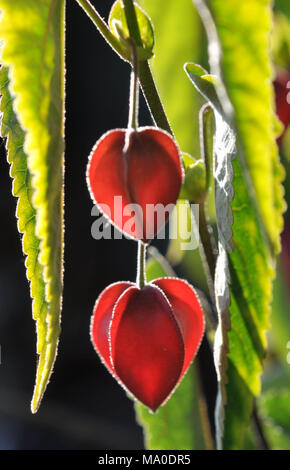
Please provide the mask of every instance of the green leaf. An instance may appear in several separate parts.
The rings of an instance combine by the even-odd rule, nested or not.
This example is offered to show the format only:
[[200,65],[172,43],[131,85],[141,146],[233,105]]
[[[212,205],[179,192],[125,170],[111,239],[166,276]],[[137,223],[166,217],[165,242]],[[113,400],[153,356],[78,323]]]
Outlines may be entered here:
[[[283,266],[282,259],[278,265],[277,274],[274,282],[273,297],[273,312],[271,320],[271,334],[270,338],[271,342],[271,346],[275,353],[280,359],[281,362],[284,367],[286,373],[290,376],[290,366],[286,359],[290,351],[290,328],[289,305],[289,275],[286,266]],[[285,244],[287,244],[286,240]],[[287,257],[286,262],[287,264]]]
[[266,415],[270,417],[276,424],[282,427],[285,431],[289,433],[290,438],[290,405],[289,407],[290,399],[290,390],[275,390],[264,395],[261,401],[261,405]]
[[275,10],[281,12],[287,16],[289,19],[290,17],[290,6],[288,1],[286,0],[275,0],[274,4]]
[[281,184],[283,171],[278,159],[273,102],[273,90],[271,84],[272,73],[269,55],[269,41],[271,26],[270,1],[260,0],[223,2],[219,0],[196,0],[195,2],[208,30],[210,46],[209,55],[212,73],[218,77],[219,85],[214,87],[226,120],[230,124],[237,139],[237,157],[233,161],[234,178],[233,182],[234,198],[231,205],[234,217],[233,232],[233,252],[229,254],[229,264],[231,279],[231,303],[230,310],[231,330],[228,335],[229,347],[227,375],[225,415],[223,445],[225,449],[242,449],[253,405],[253,397],[260,393],[260,377],[266,345],[266,331],[269,327],[269,319],[272,283],[274,273],[275,259],[273,252],[279,250],[280,244],[279,236],[282,226],[282,213],[284,209],[283,192]]
[[[193,363],[173,394],[166,403],[157,410],[154,414],[141,404],[136,402],[135,406],[137,419],[144,429],[146,448],[154,450],[183,450],[212,448],[211,436],[207,418],[207,414],[206,405],[203,400],[199,389],[198,374],[195,363]],[[149,282],[155,278],[162,277],[174,276],[172,269],[168,264],[167,260],[161,256],[155,248],[150,247],[149,252],[151,256],[147,262],[146,269],[147,282]]]
[[[209,6],[216,28],[222,54],[220,62],[215,59],[217,55],[213,53],[210,58],[213,74],[223,78],[226,91],[217,89],[218,96],[223,98],[228,115],[232,104],[233,118],[240,142],[239,157],[244,174],[247,168],[253,185],[259,211],[268,236],[276,253],[280,248],[280,240],[279,236],[283,226],[282,212],[285,208],[281,183],[285,173],[279,162],[277,146],[275,140],[277,135],[276,118],[274,114],[274,94],[271,80],[273,75],[269,53],[270,34],[272,27],[271,1],[259,0],[247,0],[240,4],[237,0],[229,2],[222,2],[218,0],[209,0],[205,2],[197,0],[196,4]],[[225,102],[228,95],[229,102]],[[216,42],[216,37],[211,39]]]
[[[191,365],[186,375],[172,396],[166,404],[159,408],[155,414],[151,413],[147,408],[139,403],[135,405],[137,420],[144,428],[145,440],[146,448],[152,450],[189,450],[196,449],[201,450],[212,447],[209,436],[207,445],[205,444],[202,427],[200,420],[200,415],[202,411],[199,407],[197,394],[198,392],[195,376],[196,372],[194,365]],[[203,402],[199,405],[204,408],[206,406]]]
[[[232,228],[233,220],[231,204],[233,197],[233,168],[232,163],[235,153],[236,136],[228,122],[216,92],[215,85],[220,86],[219,82],[214,79],[209,80],[209,76],[201,67],[194,64],[185,64],[185,70],[196,88],[210,103],[213,108],[216,122],[214,152],[216,156],[214,168],[216,218],[218,231],[218,255],[216,263],[214,286],[216,310],[218,314],[218,325],[215,336],[214,347],[214,358],[218,382],[218,392],[215,411],[217,448],[221,450],[224,431],[225,412],[224,407],[227,400],[226,391],[228,361],[229,343],[227,334],[231,327],[229,310],[230,302],[230,293],[229,288],[230,278],[227,253],[233,249],[232,236]],[[209,154],[213,156],[213,152],[210,150]]]
[[149,257],[146,263],[146,273],[147,283],[155,279],[162,277],[175,277],[176,275],[174,271],[168,262],[166,258],[161,255],[156,248],[150,245],[148,249]]
[[216,109],[224,118],[224,113],[221,105],[216,91],[215,84],[218,85],[219,82],[216,84],[216,77],[210,75],[204,68],[197,64],[191,63],[186,63],[184,68],[189,77],[195,86],[205,99],[211,103],[214,109]]
[[273,390],[262,395],[261,399],[259,399],[259,410],[263,418],[263,427],[272,450],[290,450],[290,394],[289,389],[282,390],[280,389],[273,389]]
[[182,151],[195,155],[199,155],[198,135],[199,131],[198,124],[198,109],[203,101],[192,93],[191,87],[183,73],[183,64],[190,59],[197,62],[201,62],[203,33],[198,15],[193,9],[190,0],[178,0],[178,7],[175,0],[166,0],[166,7],[162,1],[150,0],[141,0],[140,2],[150,17],[154,26],[155,38],[154,57],[150,62],[151,69],[163,104],[174,134]]
[[35,216],[36,213],[32,201],[32,197],[31,176],[27,167],[27,156],[23,148],[25,135],[19,124],[13,109],[13,104],[14,100],[11,96],[9,89],[9,81],[8,70],[5,66],[0,69],[1,99],[0,111],[3,113],[1,123],[1,138],[7,138],[6,144],[8,160],[11,166],[11,170],[10,174],[13,179],[13,194],[18,200],[16,215],[18,220],[18,228],[19,232],[23,233],[23,250],[27,257],[26,261],[27,277],[30,282],[31,294],[33,301],[33,314],[34,318],[37,322],[38,342],[37,350],[42,351],[45,340],[45,319],[47,314],[48,306],[45,300],[45,284],[43,278],[43,271],[42,267],[38,261],[38,257],[40,240],[35,233],[35,227],[36,223]]
[[[113,34],[119,39],[121,39],[121,44],[123,49],[123,53],[130,61],[131,55],[131,45],[126,41],[130,36],[125,15],[124,8],[122,4],[122,0],[117,0],[113,5],[109,15],[109,21],[108,19],[109,26]],[[139,28],[142,43],[143,47],[137,47],[139,60],[146,60],[153,56],[154,40],[154,31],[150,19],[137,3],[135,3],[135,8],[137,21]]]
[[[24,252],[28,255],[27,262],[28,278],[32,280],[33,311],[34,317],[38,320],[37,325],[38,340],[37,351],[40,356],[38,365],[36,383],[31,407],[33,412],[37,411],[50,376],[55,359],[60,329],[60,317],[62,286],[63,216],[63,162],[64,138],[64,0],[41,1],[27,0],[0,0],[1,19],[0,28],[0,38],[4,45],[2,55],[2,64],[9,68],[9,91],[13,99],[14,118],[9,121],[4,108],[4,122],[10,123],[6,131],[9,135],[8,144],[9,158],[17,173],[14,185],[14,193],[20,196],[18,207],[19,229],[25,232],[23,240]],[[16,150],[13,146],[14,126],[16,117],[22,131],[22,144]],[[18,186],[18,167],[29,175],[26,182],[27,188]],[[26,203],[22,192],[26,191],[29,198]],[[33,225],[34,211],[35,209],[35,226]],[[30,213],[32,222],[28,223]]]

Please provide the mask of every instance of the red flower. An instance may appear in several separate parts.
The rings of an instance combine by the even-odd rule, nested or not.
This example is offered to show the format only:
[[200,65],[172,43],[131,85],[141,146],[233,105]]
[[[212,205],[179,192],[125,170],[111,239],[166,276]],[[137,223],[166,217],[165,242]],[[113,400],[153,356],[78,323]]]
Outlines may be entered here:
[[[183,177],[179,150],[173,138],[164,131],[153,127],[143,127],[136,131],[120,129],[109,131],[98,141],[91,152],[87,173],[88,186],[94,201],[111,222],[129,236],[138,240],[149,241],[160,229],[164,225],[164,221],[158,221],[156,213],[150,221],[146,214],[147,205],[161,204],[165,207],[169,204],[175,204],[179,194]],[[125,207],[129,204],[138,204],[141,212],[136,215],[136,222],[133,226],[129,221],[133,217],[130,209],[126,212]],[[116,196],[121,196],[121,202],[116,204]],[[169,216],[167,212],[165,219]]]
[[91,326],[91,337],[97,352],[108,369],[122,386],[153,411],[166,401],[186,372],[198,349],[204,332],[204,323],[203,312],[198,299],[194,290],[186,281],[174,278],[161,278],[145,285],[141,290],[135,284],[128,282],[119,282],[111,285],[102,292],[95,305]]

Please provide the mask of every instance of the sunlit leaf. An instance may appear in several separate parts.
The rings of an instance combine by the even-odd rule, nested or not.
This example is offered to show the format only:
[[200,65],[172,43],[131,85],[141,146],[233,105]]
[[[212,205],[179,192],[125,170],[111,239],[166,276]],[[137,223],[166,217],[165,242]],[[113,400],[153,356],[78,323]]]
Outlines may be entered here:
[[[246,180],[248,185],[252,182],[256,197],[257,205],[262,217],[262,221],[274,250],[279,251],[280,243],[279,235],[283,225],[282,212],[285,208],[281,183],[284,172],[279,162],[277,146],[275,140],[277,133],[276,118],[274,114],[274,93],[271,81],[273,74],[271,66],[269,52],[270,34],[272,26],[271,2],[262,0],[248,0],[238,3],[238,1],[224,2],[220,0],[195,0],[201,12],[208,5],[216,27],[216,34],[211,34],[212,47],[210,56],[211,72],[224,80],[225,88],[217,88],[217,92],[228,115],[232,113],[233,122],[238,129],[239,149],[239,158],[245,178],[248,168],[250,178]],[[219,44],[222,52],[221,58],[217,52]]]
[[[25,202],[23,194],[25,187],[17,188],[19,176],[15,174],[14,193],[20,197],[18,205],[19,229],[25,232],[23,240],[25,252],[28,256],[27,260],[28,278],[32,279],[33,313],[37,321],[38,342],[37,349],[39,356],[36,382],[32,404],[32,411],[36,413],[50,376],[55,359],[60,328],[60,317],[62,286],[63,214],[63,198],[64,102],[64,0],[37,1],[31,0],[0,0],[1,19],[0,28],[0,38],[3,43],[2,63],[9,68],[9,91],[12,95],[14,116],[11,126],[6,131],[9,136],[8,142],[9,160],[13,163],[12,174],[19,167],[28,175],[26,183],[29,199]],[[22,143],[17,150],[9,146],[15,137],[14,126],[16,118],[22,130]],[[3,109],[4,113],[3,121],[8,123],[10,118],[6,116],[7,109]],[[43,304],[43,282],[45,286],[45,301]],[[32,219],[26,222],[30,212]]]
[[231,330],[228,335],[229,345],[227,376],[225,418],[223,444],[223,448],[242,448],[253,405],[253,397],[260,393],[260,377],[266,344],[265,332],[269,327],[269,321],[272,281],[274,274],[274,251],[278,251],[280,246],[279,235],[282,227],[283,191],[280,183],[283,176],[283,171],[278,160],[278,154],[275,140],[277,127],[273,124],[275,120],[273,109],[273,90],[271,84],[271,71],[268,46],[271,26],[270,3],[258,0],[249,2],[210,0],[206,1],[196,0],[196,4],[207,29],[210,43],[209,52],[211,71],[218,79],[218,85],[211,81],[222,109],[222,114],[236,136],[237,156],[233,161],[234,178],[233,182],[234,198],[231,205],[234,219],[233,230],[233,252],[229,254],[229,264],[231,279],[231,304],[230,308]]

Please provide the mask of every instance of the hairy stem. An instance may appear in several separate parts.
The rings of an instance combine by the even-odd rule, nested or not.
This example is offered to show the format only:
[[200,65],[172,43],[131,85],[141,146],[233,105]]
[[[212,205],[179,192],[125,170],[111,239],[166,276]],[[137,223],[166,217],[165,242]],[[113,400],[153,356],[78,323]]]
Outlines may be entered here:
[[131,129],[137,130],[138,124],[138,120],[139,98],[139,93],[138,72],[139,68],[137,50],[134,40],[131,40],[132,54],[132,69],[130,83],[130,89],[129,108],[128,131],[133,130]]
[[113,35],[108,26],[91,3],[87,0],[76,0],[86,13],[95,25],[104,38],[117,53],[124,59],[123,52],[120,44],[117,38]]
[[[150,69],[148,61],[139,61],[139,79],[142,90],[153,119],[157,126],[170,133],[173,134],[169,123],[162,104]],[[134,5],[132,0],[123,0],[125,14],[128,27],[131,38],[135,41],[136,45],[142,46],[142,42],[136,16]]]
[[209,103],[205,103],[200,110],[199,115],[200,141],[201,143],[201,157],[204,162],[206,170],[206,191],[210,190],[209,189],[212,171],[214,163],[214,124],[215,120],[212,106]]
[[138,245],[137,266],[137,277],[136,282],[137,286],[141,289],[145,286],[146,282],[146,244],[140,241],[138,241]]
[[156,125],[162,129],[173,135],[173,132],[171,128],[163,107],[161,100],[156,87],[152,74],[148,61],[141,61],[139,67],[139,77],[140,83],[144,96],[152,117]]

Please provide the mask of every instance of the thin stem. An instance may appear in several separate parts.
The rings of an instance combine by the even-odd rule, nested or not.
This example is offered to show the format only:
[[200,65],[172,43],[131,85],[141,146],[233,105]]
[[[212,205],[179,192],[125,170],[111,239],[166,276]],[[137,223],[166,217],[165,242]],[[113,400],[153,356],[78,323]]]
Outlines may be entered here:
[[207,103],[200,108],[199,117],[200,138],[201,148],[201,157],[205,165],[206,171],[206,191],[210,190],[209,189],[210,183],[210,178],[213,166],[214,154],[214,148],[213,144],[214,140],[214,113],[211,105]]
[[133,129],[137,131],[138,125],[138,119],[139,97],[139,92],[138,71],[139,67],[138,64],[138,60],[137,49],[134,40],[131,39],[132,55],[132,68],[130,84],[129,112],[128,129],[129,131]]
[[91,3],[87,0],[76,0],[86,13],[98,29],[104,38],[115,51],[125,60],[124,53],[120,44],[117,38],[113,35],[105,21],[101,17],[97,11]]
[[142,41],[138,24],[134,4],[132,0],[123,0],[124,9],[130,36],[135,42],[137,46],[141,46],[142,48]]
[[[148,62],[149,61],[139,61],[139,79],[142,90],[153,119],[156,125],[171,134],[173,134],[170,125],[168,121],[155,84]],[[142,42],[133,1],[131,0],[123,0],[125,14],[131,39],[132,38],[137,46],[142,46]]]
[[[206,195],[208,191],[210,182],[210,176],[213,166],[213,160],[214,156],[213,145],[214,132],[213,134],[214,116],[211,105],[205,104],[201,109],[199,113],[200,145],[201,157],[205,164],[206,170],[206,193],[204,198],[199,205],[199,218],[200,252],[206,276],[210,294],[213,306],[216,306],[214,284],[216,260],[216,250],[215,241],[209,224],[207,218],[205,207],[205,203]],[[218,320],[217,312],[215,310],[215,326],[217,326]]]
[[137,277],[136,282],[137,286],[141,289],[145,286],[146,282],[146,249],[147,245],[140,241],[138,241],[138,245],[137,266]]
[[212,305],[210,321],[212,328],[215,329],[218,323],[218,318],[217,313],[215,307],[216,303],[215,301],[214,282],[216,259],[215,249],[214,245],[214,241],[211,233],[209,227],[205,211],[204,202],[199,204],[199,234],[200,238],[199,247],[200,254],[206,276],[210,296]]
[[205,210],[205,205],[203,201],[199,206],[199,229],[201,241],[205,254],[207,266],[211,280],[213,283],[215,275],[216,255],[212,233],[210,231],[208,222]]
[[140,83],[144,96],[152,117],[156,125],[170,134],[173,135],[173,132],[171,128],[163,107],[161,100],[156,87],[152,74],[148,61],[142,61],[139,65],[139,77]]

